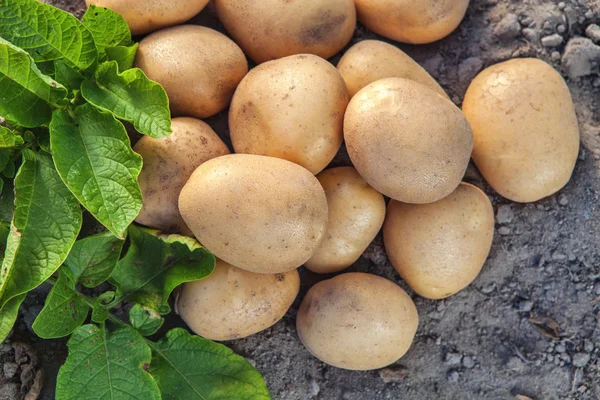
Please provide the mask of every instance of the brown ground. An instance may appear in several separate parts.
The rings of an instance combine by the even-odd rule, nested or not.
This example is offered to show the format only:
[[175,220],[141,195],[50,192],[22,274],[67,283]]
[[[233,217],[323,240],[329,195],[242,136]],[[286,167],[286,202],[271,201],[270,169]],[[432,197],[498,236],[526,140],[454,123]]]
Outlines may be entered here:
[[[458,105],[473,76],[484,67],[514,57],[538,57],[550,62],[566,76],[575,101],[580,122],[583,144],[572,182],[559,194],[534,204],[514,204],[496,195],[473,167],[469,169],[466,180],[484,189],[492,199],[497,213],[497,231],[490,257],[478,279],[467,289],[445,301],[430,301],[414,296],[421,318],[420,326],[413,348],[395,365],[382,371],[352,372],[333,368],[312,357],[299,342],[293,323],[300,299],[317,277],[303,269],[302,293],[284,320],[265,332],[246,339],[228,343],[233,349],[249,358],[264,375],[274,398],[278,400],[314,399],[331,400],[514,399],[518,393],[536,400],[600,398],[600,305],[600,216],[598,212],[600,143],[600,48],[590,42],[565,44],[572,38],[584,35],[589,24],[600,24],[600,0],[472,0],[467,17],[457,31],[440,42],[424,46],[399,46],[427,68]],[[46,376],[42,399],[53,399],[53,384],[58,366],[65,356],[63,341],[38,341],[30,332],[31,322],[41,307],[39,295],[30,296],[22,311],[21,322],[12,338],[31,342],[45,368]],[[379,236],[352,270],[376,273],[404,285],[389,264]],[[83,9],[81,0],[49,1],[79,15]],[[228,141],[225,115],[221,115],[208,121]],[[539,39],[557,33],[564,41],[556,47],[544,47]],[[220,28],[209,10],[196,19],[200,23]],[[352,42],[377,36],[359,26]],[[0,364],[10,357],[0,344]],[[337,165],[348,163],[343,151],[335,161]],[[181,324],[175,316],[170,324]]]

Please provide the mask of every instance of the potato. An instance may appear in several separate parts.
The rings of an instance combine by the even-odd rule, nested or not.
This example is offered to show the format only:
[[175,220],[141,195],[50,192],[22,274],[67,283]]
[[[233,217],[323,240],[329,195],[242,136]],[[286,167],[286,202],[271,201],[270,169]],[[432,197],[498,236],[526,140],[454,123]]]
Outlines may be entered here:
[[111,9],[119,13],[127,23],[133,35],[140,35],[145,34],[170,26],[180,24],[192,18],[197,14],[208,4],[209,0],[146,0],[142,1],[136,0],[86,0],[87,5],[94,5]]
[[323,187],[327,198],[329,217],[327,229],[323,241],[310,260],[306,262],[305,266],[312,271],[318,273],[332,273],[340,271],[352,265],[361,255],[378,233],[384,221],[386,208],[383,196],[367,184],[353,167],[340,167],[325,170],[316,177]]
[[393,199],[408,203],[431,203],[446,197],[459,185],[467,168],[473,145],[473,136],[467,120],[462,113],[452,102],[421,84],[403,78],[386,78],[366,86],[353,97],[346,112],[344,124],[344,135],[350,158],[362,177],[379,192]]
[[281,158],[294,162],[306,168],[315,174],[325,168],[334,157],[342,143],[344,113],[348,103],[348,93],[344,82],[338,71],[327,61],[313,55],[297,55],[265,63],[252,70],[241,82],[233,97],[229,117],[230,133],[235,152],[264,155]]
[[177,301],[177,311],[189,327],[197,334],[209,339],[222,341],[243,338],[269,328],[281,319],[295,300],[300,288],[300,278],[296,270],[278,274],[259,274],[237,268],[218,259],[214,271],[207,279],[185,283]]
[[368,370],[382,368],[396,361],[406,353],[411,345],[418,326],[418,315],[417,310],[411,298],[404,290],[394,283],[381,277],[364,273],[347,273],[318,283],[309,290],[302,302],[297,317],[297,331],[302,342],[311,353],[322,361],[336,367],[351,370]]
[[219,18],[229,33],[248,55],[258,64],[263,62],[296,54],[311,53],[327,59],[339,51],[351,40],[356,24],[356,12],[353,0],[312,0],[292,1],[270,0],[215,0],[214,4]]
[[447,36],[456,29],[464,17],[469,4],[469,0],[422,0],[418,1],[410,0],[355,0],[359,21],[369,29],[387,38],[406,43],[419,44],[431,43]]
[[468,89],[463,104],[463,110],[473,129],[475,142],[472,158],[485,179],[501,195],[515,202],[533,202],[559,191],[570,180],[579,152],[580,137],[577,119],[569,89],[560,75],[549,65],[537,59],[515,59],[492,66],[486,69],[475,78]]
[[206,161],[194,172],[181,192],[179,203],[180,211],[186,223],[200,242],[217,257],[239,268],[258,273],[283,273],[299,267],[311,257],[321,241],[326,229],[328,216],[326,196],[317,179],[307,170],[293,163],[281,159],[256,155],[233,154]]
[[143,206],[135,222],[169,233],[180,232],[189,232],[180,215],[178,207],[178,200],[181,190],[195,169],[204,162],[210,159],[224,155],[229,153],[229,149],[217,135],[210,126],[202,121],[192,118],[173,118],[172,123],[172,134],[166,138],[156,139],[145,135],[134,147],[134,151],[141,155],[144,162],[143,167],[138,179],[143,199]]
[[439,299],[448,297],[467,287],[477,276],[481,270],[490,251],[494,230],[494,212],[490,200],[479,188],[462,182],[451,195],[437,202],[429,204],[408,204],[395,201],[390,202],[384,227],[384,241],[387,254],[392,264],[401,276],[415,292],[426,298]]
[[140,42],[135,61],[135,66],[141,68],[149,78],[158,82],[165,88],[169,98],[171,110],[174,116],[188,116],[200,118],[207,118],[214,115],[228,107],[236,87],[248,71],[248,65],[242,50],[226,36],[212,29],[199,26],[185,25],[159,31],[148,36]]
[[337,67],[345,81],[350,97],[354,96],[357,92],[369,84],[380,79],[394,77],[409,79],[424,85],[443,96],[448,97],[446,93],[429,73],[425,70],[409,56],[393,45],[378,40],[364,40],[351,47],[340,60]]

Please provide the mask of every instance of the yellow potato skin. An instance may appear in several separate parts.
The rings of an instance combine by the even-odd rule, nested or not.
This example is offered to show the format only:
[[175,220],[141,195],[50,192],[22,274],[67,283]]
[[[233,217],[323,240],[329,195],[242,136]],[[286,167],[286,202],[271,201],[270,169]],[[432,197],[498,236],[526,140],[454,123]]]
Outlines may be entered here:
[[355,0],[359,21],[369,29],[387,38],[406,43],[417,44],[424,44],[434,42],[447,36],[457,28],[465,15],[469,4],[469,0],[422,0],[418,1],[410,0]]
[[298,294],[300,286],[300,278],[296,270],[278,274],[258,274],[235,267],[221,260],[217,260],[214,271],[210,276],[202,280],[185,283],[177,300],[177,311],[189,327],[197,334],[208,339],[221,341],[244,338],[268,328],[278,322],[286,313]]
[[384,242],[387,254],[393,266],[412,289],[421,296],[431,299],[442,299],[450,296],[465,288],[477,277],[483,266],[491,248],[494,230],[494,212],[490,200],[479,188],[462,182],[451,195],[435,203],[420,205],[403,203],[395,201],[390,202],[384,227]]
[[297,331],[302,342],[311,353],[322,361],[336,367],[351,370],[370,370],[384,367],[396,361],[406,353],[411,345],[418,326],[418,315],[417,310],[411,298],[404,290],[394,283],[381,277],[364,273],[346,273],[314,285],[308,292],[303,300],[297,315]]
[[246,54],[258,64],[268,61],[296,54],[308,53],[328,58],[336,54],[351,40],[356,24],[356,13],[353,0],[311,0],[293,1],[271,0],[213,0],[217,15],[229,33],[242,48]]
[[361,176],[376,190],[393,199],[404,202],[421,204],[434,202],[447,196],[459,185],[467,168],[473,145],[473,136],[467,120],[462,113],[452,102],[417,82],[400,78],[387,78],[376,81],[361,90],[351,99],[345,115],[344,134],[349,156]]
[[229,115],[229,123],[231,139],[236,153],[257,154],[280,158],[299,164],[315,174],[324,169],[334,157],[341,145],[343,138],[343,124],[344,112],[348,104],[348,93],[344,82],[338,71],[328,61],[316,56],[307,54],[290,56],[262,64],[251,71],[242,81],[238,87],[233,98]]
[[190,233],[179,214],[178,201],[180,191],[196,168],[207,160],[230,153],[228,148],[209,125],[200,120],[192,118],[173,118],[172,123],[172,134],[165,138],[156,139],[144,135],[136,144],[133,149],[142,156],[144,164],[138,179],[143,199],[143,206],[135,221],[143,225],[157,229],[167,233]]
[[340,271],[350,266],[357,260],[372,241],[380,230],[385,218],[386,207],[384,197],[365,182],[355,169],[351,167],[341,167],[328,169],[320,173],[317,177],[325,191],[328,205],[329,219],[326,233],[319,247],[311,258],[305,263],[305,267],[314,272],[326,274]]
[[351,99],[359,90],[380,79],[393,77],[409,79],[419,83],[448,98],[446,93],[430,74],[408,55],[393,45],[377,40],[364,40],[351,47],[340,60],[337,67],[345,81]]
[[580,141],[580,133],[573,103],[568,87],[559,73],[543,61],[529,58],[512,60],[491,66],[480,73],[473,81],[468,89],[463,104],[463,110],[473,129],[475,142],[472,158],[485,179],[500,195],[513,201],[524,203],[536,201],[555,193],[568,184],[578,157]]
[[146,34],[167,27],[180,24],[192,18],[197,14],[208,4],[209,0],[146,0],[142,1],[136,0],[85,0],[88,7],[91,5],[108,8],[119,13],[128,24],[133,35],[139,35]]
[[247,61],[241,49],[225,35],[206,27],[186,25],[161,30],[146,37],[140,42],[134,65],[141,68],[149,78],[158,82],[165,88],[169,98],[172,116],[187,116],[199,118],[209,118],[228,107],[236,87],[248,71]]
[[310,258],[322,240],[327,224],[328,216],[326,196],[317,179],[307,170],[291,162],[276,158],[255,155],[233,154],[209,160],[196,169],[180,193],[179,208],[184,220],[199,241],[217,257],[237,267],[253,272],[270,274],[287,272],[300,266]]

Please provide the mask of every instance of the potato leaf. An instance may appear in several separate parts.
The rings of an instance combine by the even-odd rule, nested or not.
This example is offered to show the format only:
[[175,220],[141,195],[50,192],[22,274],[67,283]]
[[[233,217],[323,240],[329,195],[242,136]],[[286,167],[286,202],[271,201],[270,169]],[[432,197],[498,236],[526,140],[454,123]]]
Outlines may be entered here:
[[60,368],[57,380],[56,398],[62,400],[160,400],[161,396],[155,381],[144,369],[151,361],[151,351],[143,338],[134,329],[127,327],[117,329],[113,332],[109,332],[105,326],[84,325],[75,330],[68,343],[69,355],[64,365]]
[[[0,225],[10,226],[15,207],[14,204],[14,187],[11,181],[9,181],[4,184],[3,189],[0,195]],[[2,240],[3,251],[6,243],[6,240]],[[1,254],[4,255],[4,250]]]
[[243,358],[225,346],[198,336],[192,336],[185,329],[177,328],[168,332],[165,338],[157,343],[152,343],[152,362],[150,366],[150,372],[158,384],[164,400],[228,400],[232,399],[245,400],[267,400],[271,398],[265,383],[260,373]]
[[171,132],[171,124],[168,97],[165,91],[159,84],[148,79],[141,69],[137,68],[118,73],[118,65],[116,61],[110,61],[100,65],[96,71],[95,81],[85,81],[82,85],[82,95],[90,103],[101,109],[110,112],[118,118],[131,122],[138,132],[157,138],[168,136]]
[[0,309],[10,299],[35,288],[51,276],[65,260],[75,241],[82,225],[82,216],[80,206],[61,180],[55,169],[50,157],[41,153],[37,154],[29,150],[23,150],[23,162],[15,179],[15,210],[5,255],[0,272]]
[[20,306],[27,294],[23,294],[18,296],[14,297],[8,301],[0,311],[0,344],[4,341],[10,332],[16,320]]
[[139,304],[135,304],[131,309],[129,313],[129,319],[130,323],[138,332],[144,336],[149,336],[155,333],[163,325],[164,320],[161,316],[151,309],[150,309]]
[[71,271],[76,279],[85,286],[90,288],[95,287],[107,280],[110,276],[120,256],[124,241],[116,237],[109,232],[104,232],[98,234],[86,237],[77,241],[66,259],[65,264]]
[[6,119],[17,125],[31,128],[47,124],[50,120],[53,108],[66,104],[67,91],[65,87],[40,72],[30,56],[25,52],[0,37],[0,86],[2,93],[0,100],[0,114]]
[[60,60],[54,63],[54,76],[56,80],[72,91],[80,90],[81,84],[85,79],[83,75],[64,61]]
[[34,0],[0,0],[0,36],[29,53],[37,63],[60,60],[64,60],[80,70],[85,70],[97,61],[98,54],[92,34],[88,30],[79,20],[72,15],[53,6]]
[[46,339],[52,339],[67,336],[84,323],[89,311],[89,307],[86,302],[82,299],[75,289],[76,281],[69,269],[61,268],[58,278],[55,284],[46,299],[44,307],[37,317],[32,326],[35,333],[40,337]]
[[122,72],[131,69],[133,66],[138,47],[138,43],[133,44],[135,45],[129,46],[122,46],[106,47],[105,51],[106,51],[108,61],[116,61],[118,65],[118,70]]
[[83,17],[83,23],[92,34],[101,58],[104,56],[106,47],[119,46],[128,46],[132,44],[131,34],[127,24],[121,15],[107,8],[90,5]]
[[142,167],[142,158],[132,150],[126,131],[122,124],[111,115],[103,112],[88,104],[75,108],[73,115],[63,110],[55,110],[50,127],[50,136],[51,148],[55,164],[60,176],[70,190],[86,209],[111,232],[119,238],[123,239],[127,228],[138,214],[142,206],[142,198],[137,179]]
[[9,129],[2,126],[0,126],[0,148],[11,148],[20,146],[24,143],[23,138],[16,133]]
[[124,258],[119,261],[109,281],[117,287],[117,296],[125,296],[132,302],[139,303],[157,311],[162,315],[171,312],[167,300],[174,288],[185,282],[202,279],[213,272],[215,261],[214,256],[202,247],[195,239],[178,235],[163,235],[156,231],[131,225],[128,231],[130,240],[130,246]]

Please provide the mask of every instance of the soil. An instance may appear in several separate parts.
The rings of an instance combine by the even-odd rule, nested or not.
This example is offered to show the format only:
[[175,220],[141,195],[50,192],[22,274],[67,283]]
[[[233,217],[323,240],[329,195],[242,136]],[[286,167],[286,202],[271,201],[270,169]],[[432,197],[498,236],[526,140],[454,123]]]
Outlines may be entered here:
[[[237,352],[247,357],[264,375],[275,400],[335,399],[358,400],[400,399],[409,400],[491,399],[600,399],[600,214],[598,210],[600,183],[598,168],[600,161],[600,48],[590,39],[599,40],[600,0],[472,0],[465,20],[452,35],[434,44],[419,46],[398,45],[428,69],[459,105],[471,79],[484,67],[515,57],[537,57],[549,62],[565,75],[574,99],[582,133],[582,146],[578,163],[571,181],[560,193],[533,204],[516,204],[500,197],[488,186],[474,167],[470,166],[465,179],[484,189],[493,202],[497,215],[497,229],[491,254],[481,274],[471,286],[445,301],[430,301],[413,295],[421,317],[417,336],[411,350],[395,364],[380,371],[354,372],[333,368],[312,357],[299,341],[295,329],[295,316],[301,299],[311,285],[323,278],[301,268],[302,288],[299,298],[283,320],[270,329],[246,339],[225,343]],[[31,346],[45,372],[41,399],[52,399],[57,370],[66,355],[65,341],[41,341],[31,333],[31,322],[42,307],[44,286],[29,296],[24,305],[10,343],[25,342]],[[379,236],[350,271],[368,271],[395,281],[410,291],[391,267]],[[48,1],[80,16],[85,8],[82,0]],[[225,113],[207,121],[228,142],[227,121]],[[210,7],[193,20],[223,31]],[[13,365],[14,350],[0,344],[0,363]],[[352,42],[378,37],[359,26]],[[348,165],[348,158],[343,148],[333,164]],[[11,390],[16,393],[17,386],[0,385],[0,399]],[[172,316],[168,326],[183,325],[177,316]]]

